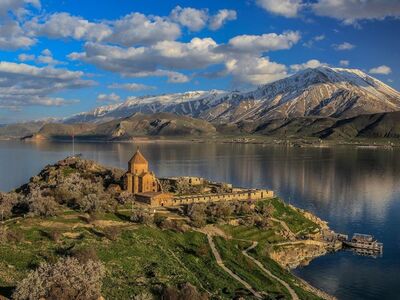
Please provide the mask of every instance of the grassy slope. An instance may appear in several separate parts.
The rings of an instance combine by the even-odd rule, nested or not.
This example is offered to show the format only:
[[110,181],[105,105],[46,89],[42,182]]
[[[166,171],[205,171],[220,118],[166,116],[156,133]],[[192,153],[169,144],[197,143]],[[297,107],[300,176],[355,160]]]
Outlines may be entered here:
[[[10,226],[12,230],[21,234],[23,239],[19,243],[0,244],[0,294],[9,294],[15,284],[25,276],[28,271],[35,268],[41,261],[56,261],[58,257],[65,255],[70,248],[77,249],[92,246],[107,268],[107,275],[104,281],[103,295],[109,299],[126,299],[145,290],[150,290],[156,286],[172,285],[189,281],[201,290],[210,292],[216,296],[228,299],[238,293],[246,294],[241,285],[233,280],[217,265],[207,242],[205,235],[192,231],[181,233],[145,226],[140,226],[129,224],[123,214],[106,214],[100,216],[100,222],[114,222],[113,225],[121,228],[121,235],[114,241],[109,240],[103,236],[101,224],[89,225],[76,213],[70,211],[61,216],[46,219],[32,218],[24,219]],[[261,261],[276,275],[290,283],[302,299],[317,299],[313,296],[296,287],[298,283],[294,276],[281,268],[267,256],[268,250],[272,244],[285,240],[276,233],[282,229],[280,223],[275,223],[267,229],[261,230],[252,226],[220,226],[235,239],[229,240],[216,237],[216,242],[226,265],[257,289],[273,295],[288,295],[287,291],[278,283],[270,279],[257,268],[254,263],[241,254],[242,249],[249,246],[248,242],[235,240],[257,240],[259,245],[251,254]],[[277,198],[271,201],[275,208],[273,216],[288,220],[288,226],[294,229],[301,227],[311,228],[309,221],[296,211],[285,205]],[[47,233],[57,231],[63,236],[56,243],[49,238]]]

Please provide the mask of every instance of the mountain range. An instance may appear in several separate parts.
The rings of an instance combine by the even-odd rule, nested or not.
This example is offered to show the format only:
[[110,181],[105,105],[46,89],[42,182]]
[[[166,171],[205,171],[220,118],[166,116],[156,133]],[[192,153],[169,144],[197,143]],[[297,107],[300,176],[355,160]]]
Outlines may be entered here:
[[125,103],[99,107],[92,111],[79,114],[66,119],[65,123],[93,122],[97,123],[119,118],[127,117],[138,112],[147,114],[151,113],[166,112],[198,118],[214,123],[234,123],[245,120],[262,121],[293,118],[306,116],[343,118],[366,114],[396,111],[400,110],[400,93],[382,82],[359,70],[322,67],[312,69],[307,69],[289,77],[272,83],[261,86],[252,91],[246,92],[233,91],[227,92],[218,90],[189,92],[178,94],[170,94],[155,96],[131,97]]
[[[128,139],[138,136],[161,136],[231,134],[256,134],[291,137],[306,137],[311,136],[323,138],[386,137],[400,137],[396,122],[400,117],[400,93],[382,82],[357,69],[349,69],[320,67],[301,71],[291,76],[246,92],[234,91],[227,92],[218,90],[200,91],[152,96],[130,97],[123,103],[99,107],[91,111],[77,114],[54,123],[46,124],[38,130],[32,127],[31,135],[41,138],[68,137],[74,132],[77,136],[100,139]],[[0,128],[0,136],[8,130],[9,125]]]

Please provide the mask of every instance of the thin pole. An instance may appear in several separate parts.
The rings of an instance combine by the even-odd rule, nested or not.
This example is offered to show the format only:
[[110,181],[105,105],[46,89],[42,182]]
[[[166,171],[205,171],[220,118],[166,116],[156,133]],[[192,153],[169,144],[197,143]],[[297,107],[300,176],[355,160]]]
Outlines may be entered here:
[[72,130],[72,156],[75,157],[75,151],[74,136],[74,127]]

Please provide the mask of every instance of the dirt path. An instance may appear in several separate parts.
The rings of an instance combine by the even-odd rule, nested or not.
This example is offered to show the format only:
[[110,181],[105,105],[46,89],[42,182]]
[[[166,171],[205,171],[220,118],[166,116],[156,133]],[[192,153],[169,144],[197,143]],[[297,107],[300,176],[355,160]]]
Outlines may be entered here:
[[262,263],[253,257],[248,254],[247,252],[257,247],[258,243],[257,241],[253,241],[253,244],[248,248],[242,251],[243,255],[252,260],[265,274],[281,283],[288,291],[290,294],[292,299],[295,300],[299,300],[299,298],[296,293],[290,286],[289,284],[273,274],[268,270],[266,269]]
[[243,280],[232,271],[228,268],[225,266],[219,253],[214,243],[212,236],[209,234],[207,234],[208,241],[211,249],[218,265],[233,278],[237,281],[241,283],[244,287],[252,293],[256,298],[261,299],[262,297],[258,292],[254,290],[250,284]]

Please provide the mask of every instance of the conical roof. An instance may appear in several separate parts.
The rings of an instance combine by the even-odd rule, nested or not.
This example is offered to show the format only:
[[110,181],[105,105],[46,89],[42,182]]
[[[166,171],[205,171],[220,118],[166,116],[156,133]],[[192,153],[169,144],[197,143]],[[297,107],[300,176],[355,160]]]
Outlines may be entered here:
[[130,160],[129,163],[142,164],[147,164],[148,162],[144,157],[139,150],[138,148],[137,150],[133,156]]

